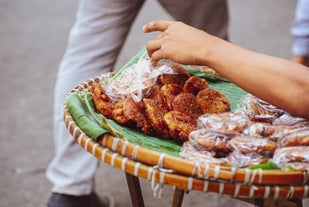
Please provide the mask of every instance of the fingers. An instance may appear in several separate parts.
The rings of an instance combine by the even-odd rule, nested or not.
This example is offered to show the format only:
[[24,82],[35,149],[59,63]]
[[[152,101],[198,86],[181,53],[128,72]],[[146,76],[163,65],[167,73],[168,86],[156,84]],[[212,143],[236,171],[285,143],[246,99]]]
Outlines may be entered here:
[[161,31],[162,32],[166,30],[171,23],[172,25],[172,21],[160,20],[156,20],[158,21],[154,21],[147,24],[143,27],[143,31],[146,33],[157,31]]
[[147,50],[149,58],[150,57],[152,57],[153,53],[162,48],[162,41],[160,40],[150,40],[152,41],[148,41],[146,45]]

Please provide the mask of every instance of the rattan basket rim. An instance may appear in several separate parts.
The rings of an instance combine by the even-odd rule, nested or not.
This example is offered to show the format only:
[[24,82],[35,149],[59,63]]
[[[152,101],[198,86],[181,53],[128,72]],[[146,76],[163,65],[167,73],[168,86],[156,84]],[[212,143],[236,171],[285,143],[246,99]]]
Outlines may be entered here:
[[[275,199],[292,199],[307,198],[309,193],[309,184],[297,185],[280,185],[278,184],[272,185],[245,183],[228,182],[223,180],[215,179],[205,179],[187,175],[165,169],[157,165],[155,166],[132,159],[124,154],[119,153],[108,147],[103,145],[103,143],[108,143],[110,139],[117,139],[114,137],[107,134],[101,137],[98,142],[96,142],[90,138],[77,126],[68,110],[64,107],[64,119],[66,127],[70,133],[81,147],[100,160],[113,167],[135,176],[136,176],[146,179],[151,182],[151,186],[154,190],[153,185],[157,186],[164,184],[175,186],[181,189],[202,191],[205,192],[211,192],[228,195],[238,198],[252,198]],[[132,153],[128,149],[128,154]]]

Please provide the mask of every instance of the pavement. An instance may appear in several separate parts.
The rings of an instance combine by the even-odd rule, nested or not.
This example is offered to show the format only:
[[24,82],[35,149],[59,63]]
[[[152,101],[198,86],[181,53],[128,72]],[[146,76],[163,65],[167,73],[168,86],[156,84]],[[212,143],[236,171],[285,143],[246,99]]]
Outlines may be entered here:
[[[1,72],[0,81],[0,115],[0,207],[38,207],[45,206],[50,194],[51,184],[46,178],[44,172],[54,153],[52,133],[52,119],[53,89],[58,66],[65,49],[68,33],[74,21],[78,0],[55,0],[51,1],[31,0],[0,0],[0,68]],[[289,30],[292,23],[296,1],[284,0],[232,0],[230,4],[230,41],[249,49],[284,58],[290,59],[290,51],[292,40]],[[158,18],[165,19],[171,19],[155,0],[146,2],[134,24],[117,62],[116,69],[120,68],[136,53],[142,48],[151,36],[143,34],[142,27],[145,23]],[[131,206],[124,173],[103,163],[96,174],[96,190],[98,194],[108,191],[116,198],[116,207],[124,207]],[[193,191],[185,195],[183,206],[202,206],[217,207],[226,206],[230,207],[253,206],[244,202],[233,199],[228,196]],[[170,206],[173,190],[172,186],[165,186],[162,199],[154,199],[149,181],[140,179],[146,206]],[[304,202],[304,206],[309,206],[308,198]]]

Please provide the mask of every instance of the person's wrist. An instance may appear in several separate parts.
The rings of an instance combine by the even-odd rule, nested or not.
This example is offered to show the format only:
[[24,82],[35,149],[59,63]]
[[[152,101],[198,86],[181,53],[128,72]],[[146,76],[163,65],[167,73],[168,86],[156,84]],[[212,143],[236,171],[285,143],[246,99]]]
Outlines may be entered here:
[[207,36],[204,41],[201,42],[201,49],[198,53],[197,57],[198,57],[196,61],[198,64],[199,65],[204,65],[208,66],[211,64],[213,56],[214,50],[219,39],[219,38],[216,37],[208,34],[206,34]]

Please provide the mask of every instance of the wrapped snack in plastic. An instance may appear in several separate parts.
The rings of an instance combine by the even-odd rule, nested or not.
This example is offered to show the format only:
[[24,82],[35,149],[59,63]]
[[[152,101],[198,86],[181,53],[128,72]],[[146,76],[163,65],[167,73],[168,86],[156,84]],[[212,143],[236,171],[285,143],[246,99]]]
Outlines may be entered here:
[[242,168],[243,167],[247,167],[251,165],[266,163],[267,161],[269,159],[263,156],[258,153],[253,152],[245,154],[239,151],[236,150],[232,152],[225,158],[221,158],[224,160],[225,160],[233,166]]
[[248,95],[244,101],[245,101],[245,105],[243,111],[249,116],[250,120],[254,121],[258,121],[272,123],[272,121],[279,117],[280,116],[284,113],[284,111],[256,97],[252,95]]
[[248,130],[250,136],[263,138],[267,138],[271,140],[272,141],[277,142],[277,141],[282,135],[286,133],[290,130],[294,128],[290,126],[278,125],[274,125],[267,123],[263,122],[259,122],[251,125]]
[[297,128],[289,130],[279,135],[276,136],[280,137],[278,139],[278,143],[281,147],[292,146],[309,146],[309,127],[299,127],[301,128]]
[[309,168],[309,163],[299,162],[294,162],[290,163],[283,163],[279,166],[283,169],[290,170],[307,170],[308,172]]
[[240,135],[242,136],[236,136],[229,141],[229,145],[228,146],[232,151],[236,150],[241,152],[245,154],[250,153],[258,153],[265,156],[269,157],[273,155],[278,146],[277,144],[267,139],[263,139],[246,136]]
[[[292,147],[286,147],[280,148],[276,150],[273,157],[273,161],[284,168],[288,166],[293,166],[298,169],[301,168],[308,168],[309,162],[309,146],[296,146]],[[303,166],[301,166],[302,164],[300,163],[304,163]]]
[[169,66],[173,72],[168,71],[168,73],[164,73],[160,74],[157,78],[157,83],[160,85],[169,84],[174,83],[172,84],[177,84],[181,86],[183,86],[186,81],[191,77],[190,73],[185,70],[180,64],[174,63],[164,63]]
[[226,134],[234,134],[241,133],[250,126],[250,121],[246,115],[245,114],[229,112],[224,112],[226,113],[214,114],[204,114],[202,115],[198,118],[197,123],[198,128],[202,128],[213,129],[219,132]]
[[217,132],[211,129],[202,128],[197,130],[192,131],[189,135],[189,138],[190,142],[196,146],[198,146],[207,150],[215,152],[215,157],[225,157],[230,151],[229,147],[228,149],[228,144],[229,140],[235,135],[229,135],[219,132]]
[[185,159],[188,160],[196,162],[196,161],[202,163],[206,164],[210,163],[217,164],[221,164],[225,163],[225,161],[214,157],[215,153],[195,147],[192,143],[188,141],[189,142],[185,142],[181,148],[180,156]]
[[287,126],[294,127],[309,127],[309,121],[303,118],[299,117],[292,116],[292,115],[288,113],[285,113],[279,117],[278,118],[274,120],[272,124],[275,125]]
[[[157,78],[162,74],[177,74],[177,71],[174,71],[172,67],[175,67],[171,64],[168,64],[159,62],[155,66],[150,59],[141,59],[136,63],[128,67],[124,70],[122,70],[117,73],[108,81],[104,82],[104,87],[108,95],[115,100],[119,100],[122,96],[126,95],[130,95],[135,101],[139,101],[143,98],[143,94],[147,92],[151,87],[153,85],[157,82]],[[185,74],[188,75],[188,73]]]

